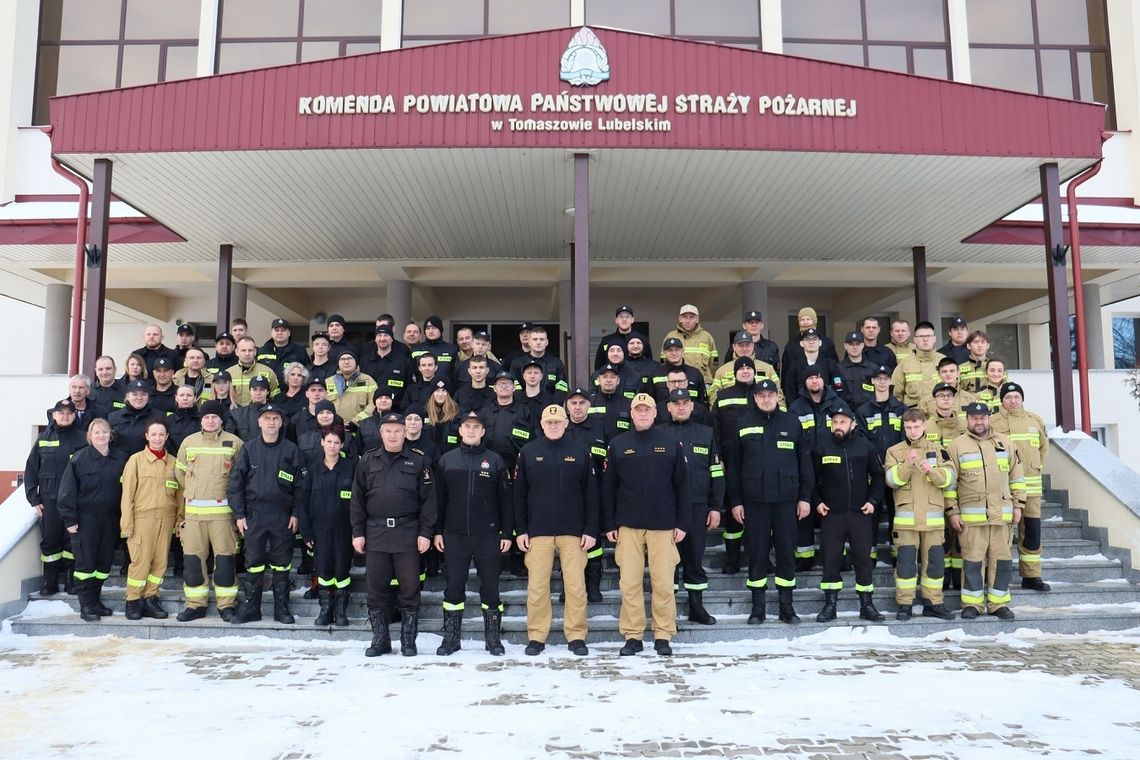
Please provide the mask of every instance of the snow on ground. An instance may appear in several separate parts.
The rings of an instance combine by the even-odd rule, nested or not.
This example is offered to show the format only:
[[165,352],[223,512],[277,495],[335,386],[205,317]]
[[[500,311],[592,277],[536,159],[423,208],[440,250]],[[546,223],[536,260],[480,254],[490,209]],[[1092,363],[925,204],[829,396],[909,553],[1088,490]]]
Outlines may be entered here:
[[420,633],[420,656],[365,659],[360,643],[292,642],[261,637],[154,641],[116,638],[35,638],[12,634],[8,625],[0,635],[0,758],[231,758],[468,757],[472,758],[749,757],[753,756],[987,758],[1087,757],[1140,758],[1140,631],[1056,637],[1025,629],[995,637],[972,637],[959,630],[917,641],[894,638],[886,628],[834,629],[796,639],[676,646],[677,656],[618,658],[616,644],[598,644],[587,658],[575,658],[558,646],[535,658],[510,645],[506,658],[492,658],[471,640],[454,658],[436,657],[437,635]]

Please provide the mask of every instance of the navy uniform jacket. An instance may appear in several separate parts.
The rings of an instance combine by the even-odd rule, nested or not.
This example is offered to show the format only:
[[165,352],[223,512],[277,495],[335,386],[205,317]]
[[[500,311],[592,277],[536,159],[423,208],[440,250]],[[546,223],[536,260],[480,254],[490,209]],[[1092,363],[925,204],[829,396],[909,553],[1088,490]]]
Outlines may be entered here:
[[366,551],[398,553],[417,552],[417,537],[431,539],[437,520],[437,506],[434,477],[424,455],[405,445],[403,451],[392,453],[382,448],[366,453],[358,463],[353,482],[350,515],[353,537],[366,537]]
[[814,483],[814,476],[808,447],[799,420],[789,412],[778,410],[766,413],[753,404],[738,420],[734,436],[726,436],[727,503],[729,507],[750,503],[765,503],[809,501]]
[[620,527],[648,530],[689,530],[691,519],[689,472],[683,448],[675,436],[657,427],[643,431],[631,430],[614,437],[608,448],[602,498],[602,530],[608,533]]
[[350,531],[349,509],[352,485],[357,461],[356,457],[340,457],[331,470],[324,464],[323,455],[320,460],[310,465],[302,482],[298,503],[299,531],[306,541],[314,540],[316,533],[336,531],[346,534]]
[[861,435],[852,432],[842,441],[837,441],[833,435],[821,436],[812,455],[816,471],[816,483],[812,501],[813,507],[824,502],[832,512],[856,512],[867,502],[877,507],[883,503],[885,484],[883,467],[873,444]]
[[590,449],[582,440],[571,437],[569,428],[560,440],[552,441],[543,436],[523,448],[519,456],[513,493],[515,530],[519,535],[542,536],[597,536],[599,528],[599,502],[598,483]]
[[227,498],[237,520],[266,516],[287,518],[297,515],[297,505],[304,468],[302,457],[297,445],[283,437],[271,444],[258,437],[246,443],[238,453],[227,484]]
[[[671,421],[663,428],[673,434],[682,445],[687,461],[689,471],[691,503],[703,520],[708,511],[722,509],[725,492],[724,470],[719,451],[719,446],[715,432],[711,426],[698,423],[690,419],[684,422]],[[697,520],[698,514],[693,514],[693,519]]]
[[513,527],[513,503],[509,473],[501,456],[482,445],[469,446],[461,443],[458,447],[444,453],[434,467],[438,508],[437,534],[456,533],[467,535],[495,534],[503,538],[510,538]]
[[74,453],[66,466],[60,480],[57,505],[64,527],[79,525],[79,515],[90,515],[118,521],[122,495],[121,478],[127,458],[122,452],[110,446],[108,456],[103,456],[92,446],[85,446]]
[[26,463],[24,475],[24,488],[29,505],[34,506],[42,504],[55,505],[62,475],[73,454],[87,445],[83,431],[76,422],[65,428],[59,428],[52,421],[33,445]]

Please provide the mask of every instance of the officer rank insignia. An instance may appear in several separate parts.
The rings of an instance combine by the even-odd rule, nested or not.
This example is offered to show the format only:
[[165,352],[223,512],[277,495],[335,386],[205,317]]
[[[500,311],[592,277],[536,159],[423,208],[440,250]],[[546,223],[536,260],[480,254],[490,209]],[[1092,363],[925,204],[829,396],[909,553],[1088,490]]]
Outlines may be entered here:
[[563,461],[568,462],[575,462],[576,458],[573,456],[567,455],[569,456],[565,456]]

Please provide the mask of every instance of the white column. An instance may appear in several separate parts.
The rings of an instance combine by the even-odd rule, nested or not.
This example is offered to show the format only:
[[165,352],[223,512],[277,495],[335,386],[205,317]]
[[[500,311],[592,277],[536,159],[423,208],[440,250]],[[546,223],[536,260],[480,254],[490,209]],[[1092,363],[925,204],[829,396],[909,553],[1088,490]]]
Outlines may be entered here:
[[969,54],[968,25],[967,21],[966,0],[948,0],[949,37],[953,80],[964,83],[972,83],[972,78]]
[[[1111,42],[1111,58],[1117,125],[1118,130],[1135,132],[1140,126],[1140,25],[1140,10],[1132,0],[1108,0],[1107,4],[1109,35]],[[1128,150],[1132,188],[1140,187],[1140,150]],[[1137,191],[1133,189],[1133,198],[1137,197]]]
[[766,326],[770,325],[768,303],[768,286],[766,282],[753,280],[743,282],[741,288],[741,312],[756,310],[760,311],[764,319]]
[[1112,342],[1111,315],[1102,309],[1100,286],[1093,284],[1084,284],[1082,290],[1084,301],[1083,317],[1085,326],[1086,348],[1089,369],[1114,368],[1114,355]]
[[402,45],[402,30],[403,0],[381,0],[381,34],[380,49],[384,51],[399,49]]
[[19,143],[18,128],[31,125],[33,118],[33,104],[40,4],[38,0],[0,1],[0,70],[6,73],[0,77],[0,203],[12,202],[17,191]]
[[412,283],[408,280],[391,280],[386,283],[386,311],[395,317],[397,329],[400,329],[410,321],[412,310]]
[[941,345],[947,340],[947,336],[943,334],[941,323],[941,319],[943,315],[943,303],[941,287],[939,283],[931,283],[928,281],[926,285],[927,293],[928,319],[935,325],[935,332],[938,337],[938,341],[936,347]]
[[[248,287],[245,283],[234,281],[231,286],[231,298],[230,317],[231,321],[237,318],[246,318],[247,314],[248,300]],[[229,325],[217,327],[228,331]]]
[[[1038,369],[1042,370],[1049,369],[1052,365],[1050,345],[1049,323],[1031,324],[1027,326],[1027,341],[1021,342],[1020,350],[1022,362],[1022,369]],[[1019,330],[1019,339],[1022,335]]]
[[569,0],[569,25],[573,27],[585,26],[585,0]]
[[201,0],[200,21],[198,40],[197,76],[209,76],[214,74],[216,61],[219,12],[219,0]]
[[761,47],[764,52],[783,53],[782,4],[782,0],[761,0],[760,7],[761,39]]
[[72,293],[72,286],[64,283],[49,283],[46,288],[43,341],[42,370],[43,374],[65,374],[68,370],[68,361],[70,326],[70,312]]

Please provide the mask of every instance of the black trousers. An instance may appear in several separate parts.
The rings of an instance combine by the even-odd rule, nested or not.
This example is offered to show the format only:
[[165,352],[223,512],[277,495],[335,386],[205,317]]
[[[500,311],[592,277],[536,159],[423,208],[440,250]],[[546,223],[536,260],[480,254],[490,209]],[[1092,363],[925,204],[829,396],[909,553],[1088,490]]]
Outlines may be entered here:
[[774,573],[777,585],[783,587],[795,587],[795,550],[797,538],[797,523],[796,514],[796,502],[753,502],[745,500],[744,540],[749,564],[747,586],[751,588],[767,588],[767,576],[773,572],[770,559],[770,549],[774,547],[776,558]]
[[267,562],[274,571],[287,573],[292,569],[293,535],[288,526],[289,517],[286,512],[253,514],[247,517],[247,528],[244,538],[244,560],[247,574],[259,575],[265,572]]
[[499,581],[502,555],[499,550],[500,536],[494,533],[471,535],[444,532],[445,585],[444,600],[445,609],[461,609],[464,603],[469,569],[473,559],[479,581],[480,601],[485,608],[496,609],[500,608]]
[[707,528],[706,524],[708,509],[703,503],[692,506],[692,518],[690,524],[685,527],[686,535],[678,546],[681,565],[683,588],[688,591],[703,591],[708,589],[708,577],[703,565],[703,556],[707,542]]
[[795,541],[796,545],[795,554],[796,559],[815,560],[817,556],[815,531],[821,526],[819,514],[813,509],[805,519],[797,521],[795,527],[796,537]]
[[414,550],[403,552],[366,551],[366,566],[368,597],[367,602],[369,609],[381,609],[390,607],[393,580],[397,580],[396,595],[399,610],[417,612],[420,604],[420,554]]
[[843,561],[845,540],[850,543],[852,562],[855,568],[856,591],[873,591],[872,573],[873,563],[870,555],[874,523],[874,515],[865,515],[857,510],[848,512],[831,512],[821,520],[821,546],[823,557],[823,571],[821,587],[825,590],[837,590],[842,588],[841,568]]
[[350,578],[350,572],[354,550],[352,544],[351,524],[346,523],[324,526],[318,525],[314,530],[314,545],[313,549],[316,572],[320,586],[326,588],[332,587],[347,588]]
[[71,536],[64,526],[54,498],[45,498],[43,502],[43,515],[40,522],[41,538],[40,544],[41,554],[41,561],[45,563],[73,559],[71,547]]
[[104,515],[88,514],[80,512],[78,516],[78,533],[73,536],[72,545],[75,556],[74,578],[78,581],[94,579],[102,582],[108,578],[111,566],[114,549],[119,537],[119,517],[117,513]]

